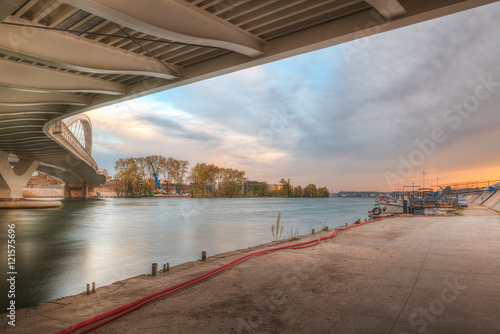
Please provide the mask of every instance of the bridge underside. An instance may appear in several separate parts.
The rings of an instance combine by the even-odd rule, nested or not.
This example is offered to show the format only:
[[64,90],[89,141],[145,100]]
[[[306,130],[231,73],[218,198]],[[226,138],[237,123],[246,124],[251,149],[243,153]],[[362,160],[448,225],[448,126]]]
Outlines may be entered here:
[[[66,198],[72,197],[70,190],[76,191],[81,197],[88,198],[91,189],[100,185],[106,182],[106,176],[102,174],[97,174],[94,169],[84,163],[75,159],[68,155],[66,160],[58,164],[55,158],[53,164],[41,163],[40,161],[28,158],[20,158],[14,157],[8,151],[0,150],[0,201],[11,200],[18,200],[22,199],[23,190],[28,181],[35,171],[39,171],[58,178],[66,184],[65,193]],[[72,158],[74,163],[69,163]]]
[[[34,161],[40,162],[40,170],[52,167],[51,173],[74,182],[69,175],[88,185],[104,182],[93,162],[84,158],[84,153],[68,149],[61,138],[57,138],[53,128],[67,117],[108,105],[311,51],[492,3],[499,0],[184,0],[7,0],[0,3],[0,150],[16,154],[23,162]],[[22,182],[22,175],[13,176],[3,163],[0,188],[5,187],[14,177]]]

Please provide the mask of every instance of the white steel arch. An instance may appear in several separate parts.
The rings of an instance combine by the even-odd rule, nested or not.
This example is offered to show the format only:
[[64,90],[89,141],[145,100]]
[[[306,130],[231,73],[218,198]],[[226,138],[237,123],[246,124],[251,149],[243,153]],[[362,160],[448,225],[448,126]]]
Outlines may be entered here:
[[75,116],[68,120],[67,126],[85,149],[90,156],[92,153],[92,126],[90,118],[84,114],[80,114]]

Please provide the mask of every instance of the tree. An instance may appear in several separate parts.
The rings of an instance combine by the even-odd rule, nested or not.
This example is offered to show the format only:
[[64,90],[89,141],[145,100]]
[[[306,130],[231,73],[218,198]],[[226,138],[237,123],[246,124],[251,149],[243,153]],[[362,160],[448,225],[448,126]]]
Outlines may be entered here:
[[188,167],[189,163],[188,161],[180,160],[179,161],[179,169],[177,173],[176,173],[178,184],[180,194],[181,192],[182,194],[182,183],[188,171]]
[[266,182],[259,182],[252,185],[252,189],[251,189],[254,194],[260,197],[266,196],[268,193],[268,186]]
[[304,197],[308,197],[312,198],[313,197],[317,197],[317,190],[316,185],[312,184],[310,184],[305,188],[304,189]]
[[270,191],[269,194],[270,196],[275,197],[280,197],[281,195],[281,191],[277,189],[274,189]]
[[293,195],[293,189],[291,185],[290,184],[290,179],[287,180],[287,181],[283,178],[280,180],[280,184],[282,184],[281,195],[285,197],[292,197]]
[[318,197],[330,197],[330,193],[326,186],[325,187],[319,188],[317,192]]
[[162,169],[161,167],[162,174],[166,183],[166,188],[165,190],[168,194],[170,190],[170,185],[173,175],[174,175],[173,164],[174,159],[171,157],[167,157],[163,162]]
[[146,159],[147,158],[141,157],[137,158],[129,158],[125,160],[132,159],[129,161],[134,161],[142,172],[141,175],[140,180],[142,180],[146,189],[145,192],[150,192],[154,190],[154,186],[152,181],[151,183],[151,169]]
[[217,189],[216,188],[216,184],[218,183],[218,179],[220,178],[221,169],[215,165],[214,164],[210,164],[209,166],[208,164],[206,170],[205,168],[206,178],[208,182],[208,188],[209,196],[211,197],[215,197]]
[[220,196],[229,197],[234,197],[240,194],[242,190],[243,186],[243,182],[245,181],[245,172],[229,168],[220,168],[219,173],[219,188]]
[[115,175],[115,190],[119,197],[139,197],[148,189],[149,185],[145,180],[145,172],[141,165],[139,160],[132,158],[125,159],[119,159],[115,164],[115,169],[117,172]]
[[205,197],[205,189],[208,182],[206,173],[207,165],[206,163],[197,163],[191,170],[189,177],[191,184],[191,197]]
[[304,191],[300,185],[296,187],[294,191],[294,197],[304,197]]
[[191,184],[191,195],[194,197],[217,197],[221,196],[226,197],[234,197],[240,195],[245,179],[245,172],[228,168],[222,168],[213,164],[197,163],[191,170],[189,177]]

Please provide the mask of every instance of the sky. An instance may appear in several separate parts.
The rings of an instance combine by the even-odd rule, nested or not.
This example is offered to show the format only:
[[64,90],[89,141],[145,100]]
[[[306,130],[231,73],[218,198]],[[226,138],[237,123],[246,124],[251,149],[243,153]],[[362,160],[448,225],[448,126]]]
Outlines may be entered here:
[[500,156],[498,149],[500,138],[500,20],[500,4],[496,3],[475,9],[256,67],[95,110],[87,113],[93,122],[93,157],[100,167],[113,174],[115,162],[119,158],[161,155],[189,161],[191,167],[200,162],[212,163],[222,167],[244,170],[250,180],[277,183],[283,178],[290,179],[292,184],[305,186],[311,183],[336,191],[346,190],[393,191],[405,185],[432,185],[463,181],[500,179]]

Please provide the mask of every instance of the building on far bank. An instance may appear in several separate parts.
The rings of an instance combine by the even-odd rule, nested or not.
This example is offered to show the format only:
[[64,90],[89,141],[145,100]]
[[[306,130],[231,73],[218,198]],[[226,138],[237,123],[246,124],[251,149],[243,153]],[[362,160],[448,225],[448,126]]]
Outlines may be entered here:
[[269,191],[278,190],[278,191],[282,189],[283,187],[283,185],[279,184],[268,184],[268,189]]

